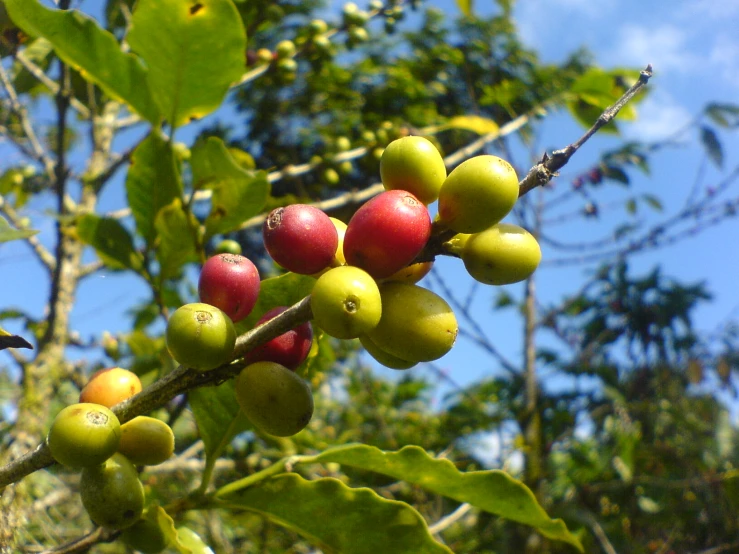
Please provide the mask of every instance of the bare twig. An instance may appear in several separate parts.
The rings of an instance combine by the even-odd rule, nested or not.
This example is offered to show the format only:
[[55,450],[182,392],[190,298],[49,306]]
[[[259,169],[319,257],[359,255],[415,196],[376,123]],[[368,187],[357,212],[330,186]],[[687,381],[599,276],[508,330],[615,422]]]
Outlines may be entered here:
[[[56,259],[41,243],[36,236],[32,236],[24,239],[32,249],[38,259],[49,271],[53,271],[56,265]],[[22,224],[21,218],[12,206],[11,206],[0,196],[0,211],[5,214],[9,221],[18,229],[28,228]]]
[[454,511],[429,527],[429,531],[433,536],[443,531],[460,519],[469,512],[472,507],[469,503],[463,503]]
[[580,139],[563,149],[554,151],[551,156],[545,153],[541,161],[531,168],[526,176],[519,184],[519,196],[523,196],[535,188],[547,184],[569,160],[575,152],[601,128],[612,120],[624,106],[646,86],[653,73],[651,64],[642,70],[636,83],[626,91],[616,103],[606,109],[598,118],[594,124]]
[[[38,161],[44,168],[49,178],[54,179],[54,173],[55,162],[45,151],[32,126],[25,107],[20,101],[13,85],[4,67],[0,63],[0,79],[9,99],[11,109],[18,117],[24,133],[31,147],[30,156]],[[16,138],[9,132],[8,136],[12,141]]]
[[[22,66],[37,79],[54,95],[58,94],[60,88],[58,83],[52,79],[38,66],[26,57],[23,50],[20,50],[16,53],[15,57]],[[84,104],[74,97],[70,97],[70,106],[76,110],[82,117],[86,119],[90,117],[90,111]]]

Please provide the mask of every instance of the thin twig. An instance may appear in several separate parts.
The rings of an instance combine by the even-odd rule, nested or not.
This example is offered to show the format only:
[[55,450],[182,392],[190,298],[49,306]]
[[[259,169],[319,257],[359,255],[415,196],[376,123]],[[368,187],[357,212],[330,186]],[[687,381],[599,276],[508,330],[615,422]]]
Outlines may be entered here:
[[469,503],[462,503],[456,510],[429,527],[429,531],[433,536],[443,531],[460,519],[467,513],[469,512],[472,507]]
[[[32,152],[32,157],[38,161],[44,168],[49,178],[54,178],[54,172],[55,162],[45,151],[32,126],[27,113],[26,109],[20,101],[13,85],[4,67],[0,63],[0,81],[1,81],[10,101],[12,111],[18,116],[23,131],[31,146]],[[11,133],[8,133],[9,138],[14,139]]]
[[[53,271],[56,265],[56,258],[41,243],[35,235],[24,239],[32,249],[38,259],[47,270]],[[21,218],[12,206],[1,197],[0,198],[0,211],[5,214],[9,221],[18,229],[26,229],[27,227],[22,225]]]
[[606,109],[587,132],[575,142],[563,149],[552,152],[551,156],[545,153],[541,161],[531,168],[526,176],[519,184],[519,196],[523,196],[535,188],[547,184],[569,160],[575,152],[601,128],[612,120],[624,106],[646,86],[653,73],[651,63],[640,73],[639,78],[635,84],[626,91],[616,103]]
[[[30,73],[44,85],[48,88],[50,92],[54,95],[58,94],[60,88],[58,84],[52,79],[38,66],[25,56],[24,51],[20,50],[15,54],[15,59]],[[90,111],[84,104],[74,97],[70,97],[70,106],[76,110],[83,118],[88,119],[90,116]]]

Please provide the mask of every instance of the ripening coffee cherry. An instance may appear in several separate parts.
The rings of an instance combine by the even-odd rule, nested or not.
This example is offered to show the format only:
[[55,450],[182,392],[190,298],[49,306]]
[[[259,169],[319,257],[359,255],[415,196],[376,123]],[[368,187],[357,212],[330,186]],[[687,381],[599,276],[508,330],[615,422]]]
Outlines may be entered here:
[[465,242],[462,252],[462,259],[469,274],[476,280],[483,283],[493,285],[501,285],[519,282],[528,278],[537,268],[541,260],[541,250],[537,241],[529,232],[522,228],[511,224],[500,223],[480,233],[474,234]]
[[166,340],[168,349],[173,358],[181,365],[203,371],[214,369],[230,360],[235,345],[236,335],[234,326],[230,318],[220,309],[205,303],[190,303],[182,306],[175,311],[169,319],[166,331]]
[[383,366],[393,369],[400,370],[406,370],[418,364],[415,362],[404,360],[385,351],[379,347],[366,335],[361,335],[359,339],[362,345],[370,356]]
[[490,155],[480,155],[466,160],[452,171],[441,186],[438,206],[440,222],[458,233],[478,233],[497,223],[511,211],[518,197],[518,179],[512,166],[503,159]]
[[80,494],[82,502],[92,521],[101,526],[113,530],[120,530],[131,526],[139,520],[143,512],[145,497],[144,490],[135,467],[124,455],[117,453],[100,465],[86,468],[82,471],[80,482]]
[[242,248],[239,242],[235,240],[231,239],[223,239],[215,248],[216,254],[223,254],[242,255]]
[[382,312],[382,304],[379,289],[373,278],[360,268],[351,266],[342,266],[329,270],[317,280],[311,294],[311,306],[315,323],[330,336],[341,339],[355,338],[374,328],[380,320]]
[[276,46],[275,51],[279,59],[290,58],[295,55],[296,51],[296,47],[294,43],[290,40],[281,40]]
[[379,348],[400,359],[415,362],[436,360],[449,352],[454,344],[458,333],[458,325],[453,311],[445,300],[431,291],[416,285],[397,282],[385,282],[380,285],[382,304],[382,316],[378,325],[367,333],[368,338]]
[[411,193],[401,190],[389,190],[371,199],[358,209],[349,222],[344,240],[344,254],[348,264],[361,268],[377,279],[388,277],[409,264],[421,251],[431,235],[431,220],[427,208]]
[[140,379],[134,372],[118,367],[97,370],[80,392],[79,402],[96,404],[105,406],[109,408],[141,392],[142,386]]
[[386,281],[397,281],[412,284],[418,282],[430,272],[433,266],[433,261],[429,261],[427,262],[419,262],[405,267],[383,280]]
[[[313,336],[312,327],[308,321],[284,333],[251,351],[244,358],[249,363],[260,361],[269,361],[281,364],[289,369],[294,370],[307,358],[311,348]],[[267,322],[286,310],[286,306],[272,308],[260,318],[256,325]]]
[[380,171],[381,179],[386,190],[404,190],[412,193],[422,202],[427,205],[437,200],[441,186],[447,176],[446,168],[442,157],[435,145],[423,137],[419,136],[406,136],[392,142],[385,148],[380,161]]
[[175,441],[173,432],[169,425],[158,419],[146,416],[138,416],[121,425],[121,439],[117,451],[124,455],[135,465],[158,465],[168,460],[174,453]]
[[234,323],[241,321],[251,313],[257,301],[260,289],[260,277],[256,267],[247,257],[231,254],[219,254],[208,259],[201,270],[198,285],[198,291],[201,302],[217,307],[229,316]]
[[154,509],[150,507],[144,513],[143,517],[137,521],[134,525],[125,529],[121,536],[124,543],[130,548],[145,554],[158,554],[165,550],[171,543],[171,538],[164,530],[157,517],[157,510],[163,510],[159,508]]
[[307,382],[286,367],[273,362],[257,362],[246,367],[237,377],[235,381],[236,398],[243,412],[256,428],[263,432],[274,436],[285,437],[294,435],[306,427],[311,419],[314,408],[312,393]]
[[61,410],[54,420],[48,434],[47,441],[52,456],[59,463],[67,467],[77,469],[101,464],[115,453],[119,445],[121,433],[119,420],[111,410],[104,406],[88,403],[80,403],[68,406]]
[[338,236],[334,225],[327,214],[312,206],[300,204],[296,204],[275,209],[268,216],[263,225],[263,238],[266,249],[275,262],[289,271],[300,274],[309,275],[319,272],[330,265],[334,257],[338,242]]
[[331,220],[335,227],[337,232],[338,240],[336,251],[330,266],[319,272],[311,276],[318,278],[331,268],[346,265],[346,260],[344,256],[343,247],[344,239],[347,227],[347,225],[342,221],[336,218],[330,217]]

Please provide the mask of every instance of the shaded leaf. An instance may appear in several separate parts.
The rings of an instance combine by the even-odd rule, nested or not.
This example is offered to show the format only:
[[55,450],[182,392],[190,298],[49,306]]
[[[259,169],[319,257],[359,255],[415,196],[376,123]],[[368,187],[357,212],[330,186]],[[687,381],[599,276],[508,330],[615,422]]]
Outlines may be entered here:
[[9,348],[20,348],[33,349],[33,346],[26,340],[18,335],[14,335],[6,331],[0,327],[0,351]]
[[327,553],[356,554],[374,554],[379,551],[388,554],[433,554],[452,553],[449,549],[433,539],[421,515],[410,506],[402,502],[384,499],[368,488],[351,488],[336,479],[328,478],[309,481],[296,474],[284,474],[266,479],[252,486],[217,498],[228,507],[253,511],[300,534]]
[[140,55],[149,69],[147,80],[154,100],[167,121],[176,127],[214,111],[222,102],[231,84],[238,81],[244,71],[246,39],[241,17],[231,0],[139,0],[133,14],[132,23],[127,39],[133,51]]
[[567,542],[582,551],[582,547],[578,539],[568,531],[563,521],[559,519],[550,519],[533,494],[523,483],[498,470],[460,472],[450,460],[432,458],[421,447],[407,446],[396,452],[385,452],[375,447],[364,445],[348,445],[327,450],[308,461],[327,463],[332,462],[381,473],[419,486],[434,493],[467,503],[510,520],[532,526],[548,538]]
[[637,204],[636,199],[632,198],[631,198],[626,201],[625,207],[627,212],[632,215],[636,213],[637,211]]
[[249,421],[241,411],[236,399],[234,384],[234,380],[229,380],[220,385],[197,388],[188,392],[188,400],[205,447],[206,458],[209,463],[214,462],[225,446],[229,444],[232,438],[239,433],[251,428]]
[[722,127],[728,128],[739,127],[739,105],[716,103],[710,103],[705,109],[706,115],[716,124]]
[[261,281],[260,291],[256,305],[248,317],[236,324],[237,335],[252,329],[260,317],[269,310],[278,306],[291,306],[307,296],[311,292],[316,280],[310,276],[300,275],[292,273],[286,273],[280,276],[267,279]]
[[197,143],[192,150],[191,164],[195,188],[212,189],[211,210],[205,221],[206,231],[206,239],[215,234],[227,233],[236,229],[248,218],[258,214],[263,209],[270,192],[270,185],[264,172],[254,172],[243,169],[234,158],[221,139],[216,137],[211,137]]
[[701,126],[701,141],[706,151],[713,163],[719,167],[722,167],[724,158],[722,146],[715,131],[711,128],[707,126]]
[[87,214],[78,219],[76,233],[80,241],[93,247],[102,261],[108,266],[114,269],[122,269],[126,268],[138,271],[143,267],[143,256],[135,250],[132,237],[119,221],[111,218],[100,217],[93,214]]
[[21,230],[13,228],[4,217],[0,216],[0,243],[14,240],[25,239],[35,235],[40,231],[35,230],[25,229]]
[[642,195],[642,199],[653,209],[660,212],[663,210],[662,202],[655,195],[647,194]]
[[155,235],[154,220],[161,209],[169,204],[176,198],[180,198],[182,193],[182,186],[179,173],[171,146],[155,131],[142,141],[132,154],[131,163],[126,180],[126,189],[128,202],[135,220],[138,233],[151,245]]
[[444,128],[450,128],[468,130],[481,135],[498,132],[499,127],[495,121],[484,117],[473,115],[466,115],[464,116],[457,116],[450,119],[444,126]]
[[619,167],[615,166],[604,166],[602,169],[604,177],[608,179],[614,180],[620,183],[628,185],[630,181],[628,175],[624,170]]
[[96,84],[111,97],[126,103],[144,118],[154,123],[159,122],[159,113],[145,84],[147,72],[135,56],[122,51],[115,36],[101,28],[93,19],[75,10],[64,11],[47,9],[36,0],[5,0],[5,4],[12,21],[30,35],[47,39],[53,46],[57,54],[63,61],[76,69],[87,79]]
[[183,265],[197,256],[197,250],[196,235],[199,224],[192,214],[184,211],[181,201],[178,197],[170,204],[161,209],[156,216],[154,225],[157,236],[156,256],[160,266],[160,279],[164,280],[178,276]]

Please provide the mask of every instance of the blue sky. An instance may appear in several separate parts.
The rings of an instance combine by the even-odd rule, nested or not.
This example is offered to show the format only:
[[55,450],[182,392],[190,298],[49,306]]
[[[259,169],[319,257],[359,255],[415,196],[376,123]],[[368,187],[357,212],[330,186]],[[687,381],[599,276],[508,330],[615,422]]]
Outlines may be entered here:
[[[630,139],[658,140],[682,128],[709,101],[739,103],[739,38],[735,32],[739,16],[738,1],[687,1],[650,3],[648,14],[645,2],[607,0],[518,1],[514,11],[523,40],[546,61],[559,62],[578,47],[588,48],[603,67],[642,67],[651,62],[655,72],[649,86],[651,92],[639,108],[639,121],[622,125],[623,134]],[[640,273],[662,263],[666,274],[684,282],[706,281],[716,300],[699,308],[695,319],[700,330],[711,331],[731,316],[739,316],[739,292],[736,285],[739,266],[739,221],[733,219],[673,246],[635,256],[632,265]],[[621,204],[627,194],[651,192],[664,201],[666,215],[681,206],[696,181],[702,189],[716,184],[725,173],[707,163],[695,133],[678,136],[678,145],[653,156],[651,178],[632,171],[633,192],[613,187],[597,192],[598,201],[620,203],[611,210],[605,210],[599,220],[572,221],[553,231],[560,240],[576,241],[606,233],[627,215]],[[104,331],[126,331],[125,312],[132,302],[148,298],[146,285],[137,278],[103,271],[81,284],[71,325],[85,338]],[[0,309],[22,306],[38,317],[43,313],[47,282],[26,246],[16,241],[0,246]],[[489,309],[497,289],[479,286],[472,311],[501,352],[518,365],[522,355],[520,321],[511,310],[491,314]],[[437,363],[460,385],[499,371],[495,361],[462,338],[451,353]],[[545,265],[559,256],[544,246],[544,264],[536,274],[541,303],[548,304],[575,290],[593,266],[553,267]],[[555,114],[540,125],[539,152],[565,146],[584,132],[567,114]],[[573,159],[555,185],[555,192],[566,190],[573,177],[596,162],[600,152],[617,144],[617,139],[597,134]],[[442,258],[436,265],[443,279],[463,296],[473,283],[458,260]],[[739,136],[722,134],[727,172],[739,164]],[[44,203],[31,204],[28,213],[42,231],[42,240],[48,240],[52,229],[48,218],[43,218]],[[102,204],[105,210],[119,208],[123,199],[121,174],[117,184],[103,195]],[[20,157],[6,142],[0,142],[0,169],[13,165]],[[527,151],[520,145],[514,149],[519,167],[532,165]],[[459,12],[452,2],[427,2],[455,15]],[[641,210],[638,217],[646,224],[665,216]],[[186,144],[194,135],[195,125],[177,134]],[[505,287],[511,294],[521,295],[522,285]],[[558,380],[543,376],[546,386],[558,386]],[[478,2],[476,8],[483,13],[493,4]],[[0,367],[10,362],[7,354],[0,352]],[[739,186],[734,186],[727,197],[737,197]],[[21,331],[16,325],[4,324],[10,330]],[[82,7],[93,7],[96,3],[86,0]],[[41,109],[42,116],[50,120],[49,111]]]

